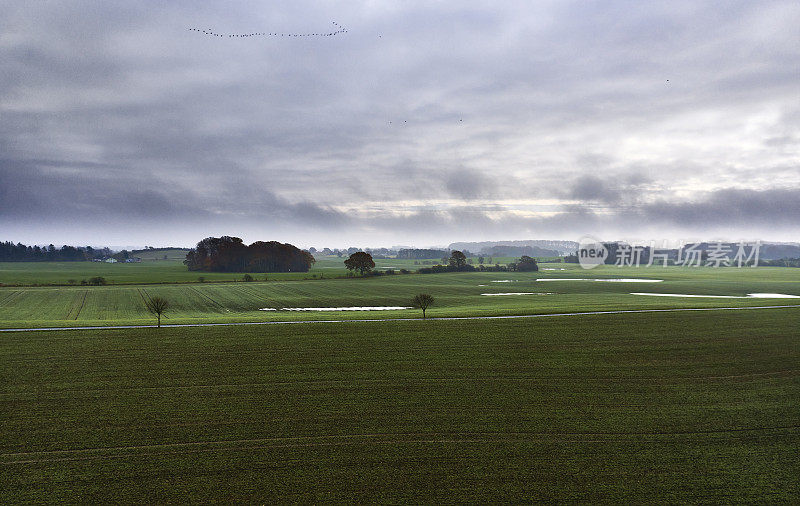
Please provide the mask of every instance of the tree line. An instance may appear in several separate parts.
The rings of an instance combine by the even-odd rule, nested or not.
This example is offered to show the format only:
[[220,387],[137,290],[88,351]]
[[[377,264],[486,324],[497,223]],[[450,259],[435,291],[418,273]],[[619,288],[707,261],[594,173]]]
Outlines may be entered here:
[[[456,272],[465,271],[469,272],[480,271],[503,271],[533,272],[539,270],[537,262],[534,258],[524,255],[516,262],[510,263],[504,266],[499,265],[491,266],[487,266],[481,265],[476,267],[468,263],[466,255],[462,251],[454,250],[451,253],[449,258],[445,258],[446,262],[444,265],[435,265],[431,267],[426,267],[420,268],[417,272],[421,274],[426,274],[448,272]],[[372,256],[366,252],[361,251],[352,254],[344,263],[348,270],[353,271],[358,271],[363,276],[371,273],[375,266]]]
[[64,245],[60,248],[56,248],[53,244],[45,247],[25,245],[21,243],[14,243],[10,241],[0,242],[0,262],[34,262],[57,261],[65,262],[82,261],[88,261],[98,258],[104,258],[113,254],[109,248],[95,249],[89,246],[83,247],[79,247]]
[[273,241],[266,242],[258,241],[246,246],[239,237],[223,236],[221,237],[209,237],[198,242],[196,247],[188,252],[184,264],[192,271],[235,272],[307,272],[315,262],[314,257],[308,252],[300,249],[290,244]]

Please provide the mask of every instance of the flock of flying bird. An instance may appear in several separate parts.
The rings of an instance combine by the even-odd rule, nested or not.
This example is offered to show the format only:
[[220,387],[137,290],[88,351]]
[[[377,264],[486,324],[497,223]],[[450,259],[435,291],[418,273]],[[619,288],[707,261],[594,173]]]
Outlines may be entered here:
[[188,30],[198,32],[209,36],[235,38],[242,38],[259,36],[276,37],[331,37],[348,31],[334,21],[333,24],[336,28],[336,30],[332,32],[322,33],[289,33],[267,32],[240,33],[238,34],[220,34],[208,29],[189,28]]

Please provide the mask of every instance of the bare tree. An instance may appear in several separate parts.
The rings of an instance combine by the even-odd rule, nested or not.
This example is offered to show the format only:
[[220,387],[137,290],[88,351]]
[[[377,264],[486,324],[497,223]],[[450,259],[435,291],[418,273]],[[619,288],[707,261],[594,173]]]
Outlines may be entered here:
[[413,307],[421,309],[423,313],[423,319],[427,318],[426,317],[426,309],[434,303],[434,298],[429,294],[422,293],[415,296],[412,300],[412,305]]
[[161,318],[162,314],[169,308],[169,302],[162,297],[158,296],[154,296],[146,300],[146,306],[149,312],[157,315],[158,321],[158,326],[160,329]]

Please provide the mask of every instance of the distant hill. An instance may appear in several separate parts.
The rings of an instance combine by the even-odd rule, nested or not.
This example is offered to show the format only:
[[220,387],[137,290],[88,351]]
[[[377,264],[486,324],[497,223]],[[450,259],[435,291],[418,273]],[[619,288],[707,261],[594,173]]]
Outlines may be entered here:
[[773,259],[792,258],[800,258],[800,244],[796,243],[763,243],[760,250],[760,258],[769,260]]
[[467,250],[474,253],[484,253],[488,255],[499,256],[518,256],[522,254],[541,257],[548,256],[557,256],[569,254],[577,251],[578,243],[573,241],[547,240],[514,240],[510,241],[459,242],[449,244],[449,249],[454,250]]

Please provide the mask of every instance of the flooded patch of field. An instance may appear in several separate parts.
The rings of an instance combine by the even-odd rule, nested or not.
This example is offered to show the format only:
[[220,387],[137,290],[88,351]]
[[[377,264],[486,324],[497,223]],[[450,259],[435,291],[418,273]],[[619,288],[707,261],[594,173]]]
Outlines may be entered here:
[[540,292],[510,292],[506,293],[483,293],[479,295],[486,296],[504,296],[527,295],[551,295],[554,293]]
[[662,279],[627,278],[609,278],[605,279],[601,278],[540,278],[535,281],[579,281],[602,282],[636,283],[648,283],[663,282]]
[[789,299],[800,298],[800,296],[796,295],[773,293],[752,293],[745,296],[719,295],[708,295],[686,294],[662,293],[633,292],[632,295],[648,296],[671,297],[694,298],[720,298],[737,299],[760,298],[784,298]]

